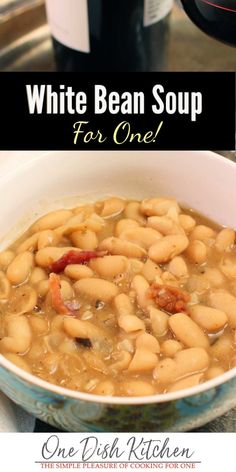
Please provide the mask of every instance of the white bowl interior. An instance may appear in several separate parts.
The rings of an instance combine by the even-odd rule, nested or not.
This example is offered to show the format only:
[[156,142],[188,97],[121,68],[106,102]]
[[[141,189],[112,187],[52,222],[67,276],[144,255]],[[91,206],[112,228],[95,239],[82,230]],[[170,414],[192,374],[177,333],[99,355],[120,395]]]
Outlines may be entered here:
[[[236,164],[211,152],[123,152],[87,152],[75,151],[73,152],[51,152],[34,155],[31,151],[22,156],[22,164],[10,169],[8,173],[0,177],[0,195],[1,203],[0,228],[1,248],[5,247],[27,228],[29,224],[41,215],[53,209],[65,206],[69,207],[83,202],[98,199],[108,195],[115,195],[139,199],[151,196],[172,196],[185,206],[193,208],[220,224],[236,228],[236,213],[232,205],[236,200]],[[71,397],[85,399],[91,401],[107,402],[107,398],[103,397],[75,392],[53,386],[22,371],[1,356],[1,363],[24,379],[55,392],[65,394]],[[235,376],[236,367],[220,377],[188,390],[165,395],[157,395],[145,398],[146,403],[169,400],[200,392],[219,384]],[[141,403],[145,399],[140,397],[131,399],[120,399],[119,403]],[[109,403],[118,402],[114,397]]]
[[[22,164],[0,178],[0,197],[2,202],[0,220],[0,229],[1,247],[5,246],[7,242],[19,234],[34,220],[40,215],[52,209],[76,204],[110,195],[117,195],[133,198],[141,198],[158,195],[174,196],[184,205],[195,209],[224,225],[236,227],[236,214],[233,210],[233,203],[236,199],[236,165],[230,161],[210,152],[113,152],[76,152],[58,152],[42,153],[34,158],[31,152],[22,157]],[[15,228],[9,235],[9,230]]]

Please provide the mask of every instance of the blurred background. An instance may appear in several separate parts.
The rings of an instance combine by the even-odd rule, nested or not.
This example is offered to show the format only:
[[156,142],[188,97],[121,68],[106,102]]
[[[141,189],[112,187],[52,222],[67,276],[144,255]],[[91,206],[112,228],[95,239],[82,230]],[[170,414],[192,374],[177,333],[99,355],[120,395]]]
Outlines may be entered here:
[[[0,70],[3,71],[9,70],[14,71],[22,70],[29,71],[51,71],[55,70],[55,64],[51,40],[48,26],[46,20],[44,0],[0,0]],[[236,52],[234,48],[223,44],[209,37],[196,28],[188,18],[180,6],[177,0],[171,15],[169,44],[167,54],[167,70],[172,71],[236,71]]]

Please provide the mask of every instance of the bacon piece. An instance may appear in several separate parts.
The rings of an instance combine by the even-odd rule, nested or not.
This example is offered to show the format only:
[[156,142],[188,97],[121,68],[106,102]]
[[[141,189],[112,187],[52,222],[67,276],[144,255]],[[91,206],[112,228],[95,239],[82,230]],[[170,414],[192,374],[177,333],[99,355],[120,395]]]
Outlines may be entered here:
[[91,259],[104,256],[108,252],[104,251],[82,251],[80,252],[72,250],[65,254],[60,258],[49,266],[49,271],[51,272],[58,273],[63,272],[66,266],[70,264],[81,264],[83,265],[88,263]]
[[49,277],[49,288],[51,295],[52,302],[52,306],[56,311],[57,313],[65,315],[69,315],[74,314],[73,311],[68,308],[63,301],[60,289],[61,287],[60,281],[60,277],[56,274],[55,273],[51,273]]
[[186,292],[176,287],[171,286],[167,285],[160,285],[154,282],[149,289],[149,295],[155,302],[158,308],[165,310],[169,313],[174,314],[180,312],[188,312],[187,304],[190,300],[190,295]]

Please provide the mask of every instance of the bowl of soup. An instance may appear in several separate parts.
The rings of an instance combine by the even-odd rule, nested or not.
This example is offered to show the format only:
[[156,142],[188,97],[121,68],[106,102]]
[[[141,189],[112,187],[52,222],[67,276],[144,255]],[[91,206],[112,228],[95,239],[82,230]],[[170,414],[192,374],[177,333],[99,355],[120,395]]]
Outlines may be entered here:
[[231,206],[236,196],[235,183],[236,165],[228,160],[211,152],[67,152],[25,153],[20,164],[0,178],[0,194],[4,204],[1,211],[0,294],[0,362],[1,390],[12,400],[37,417],[61,429],[70,431],[185,431],[198,427],[224,413],[236,405],[236,277],[235,216]]

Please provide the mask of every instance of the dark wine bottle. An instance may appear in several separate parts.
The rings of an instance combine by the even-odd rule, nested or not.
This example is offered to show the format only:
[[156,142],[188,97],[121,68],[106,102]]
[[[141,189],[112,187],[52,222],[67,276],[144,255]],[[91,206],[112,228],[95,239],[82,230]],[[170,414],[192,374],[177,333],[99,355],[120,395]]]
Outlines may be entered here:
[[236,0],[182,0],[183,5],[186,12],[190,18],[199,28],[209,35],[229,44],[236,45]]
[[167,50],[169,27],[169,16],[174,0],[46,0],[47,15],[53,39],[55,54],[58,70],[63,71],[119,71],[123,72],[130,71],[155,71],[164,69]]

